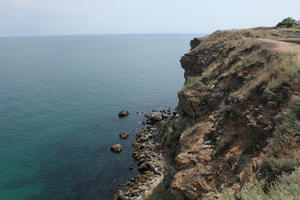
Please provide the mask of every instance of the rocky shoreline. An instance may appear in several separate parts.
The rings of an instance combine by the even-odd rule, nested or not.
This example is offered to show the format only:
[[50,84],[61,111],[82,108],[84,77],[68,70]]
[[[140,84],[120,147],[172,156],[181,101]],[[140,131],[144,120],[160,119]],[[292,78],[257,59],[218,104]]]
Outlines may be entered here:
[[148,125],[147,127],[139,131],[136,135],[136,142],[132,146],[134,147],[133,156],[137,162],[138,166],[138,170],[142,173],[131,178],[126,184],[127,186],[126,191],[119,190],[114,196],[114,200],[141,200],[147,198],[152,192],[156,187],[163,180],[166,168],[166,164],[164,158],[162,154],[161,142],[161,136],[160,131],[163,126],[171,117],[171,113],[170,109],[166,110],[156,111],[154,109],[150,116],[149,114],[144,114],[147,119],[144,123]]

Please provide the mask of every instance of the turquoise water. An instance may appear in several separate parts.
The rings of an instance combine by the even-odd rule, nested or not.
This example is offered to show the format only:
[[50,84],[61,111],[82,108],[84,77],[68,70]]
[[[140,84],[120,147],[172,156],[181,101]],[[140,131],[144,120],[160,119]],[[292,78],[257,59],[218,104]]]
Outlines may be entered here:
[[[132,149],[128,148],[135,138],[135,130],[142,126],[136,123],[144,118],[135,113],[139,111],[150,111],[154,108],[174,108],[177,103],[177,92],[183,84],[183,71],[180,67],[179,59],[189,48],[189,41],[196,35],[188,34],[147,34],[145,35],[115,35],[39,37],[0,38],[0,164],[0,200],[78,200],[111,199],[114,193],[118,188],[118,184],[137,173],[136,169],[129,171],[128,166],[135,161],[131,156]],[[121,143],[125,149],[119,154],[112,154],[109,149],[114,143]],[[125,118],[119,119],[117,115],[122,108],[128,109],[131,114]],[[128,140],[119,140],[118,135],[122,130],[131,133]]]

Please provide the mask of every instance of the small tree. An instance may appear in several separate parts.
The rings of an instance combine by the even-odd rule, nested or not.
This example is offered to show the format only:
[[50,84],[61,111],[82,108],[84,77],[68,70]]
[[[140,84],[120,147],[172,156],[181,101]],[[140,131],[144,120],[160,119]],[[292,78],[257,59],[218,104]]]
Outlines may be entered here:
[[276,27],[283,28],[292,28],[296,26],[296,20],[290,17],[289,17],[287,18],[286,18],[282,21],[279,23],[278,23]]

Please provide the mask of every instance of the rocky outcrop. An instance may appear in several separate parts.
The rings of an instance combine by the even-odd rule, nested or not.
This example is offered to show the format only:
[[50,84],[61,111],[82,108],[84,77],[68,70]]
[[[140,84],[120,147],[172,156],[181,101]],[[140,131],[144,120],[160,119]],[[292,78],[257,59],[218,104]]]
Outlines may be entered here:
[[[293,159],[300,156],[300,125],[297,117],[290,121],[291,110],[300,105],[300,58],[300,45],[286,42],[300,39],[300,30],[292,29],[257,28],[256,29],[225,31],[218,31],[208,36],[191,40],[191,51],[182,57],[181,64],[184,70],[185,84],[178,94],[179,102],[177,108],[179,116],[174,117],[163,132],[162,141],[165,156],[170,158],[169,169],[174,167],[173,173],[169,174],[168,197],[177,200],[185,200],[210,199],[218,196],[218,192],[226,191],[235,192],[237,196],[244,184],[263,179],[268,184],[283,172],[292,171],[297,165],[284,159]],[[282,161],[281,166],[276,161]]]

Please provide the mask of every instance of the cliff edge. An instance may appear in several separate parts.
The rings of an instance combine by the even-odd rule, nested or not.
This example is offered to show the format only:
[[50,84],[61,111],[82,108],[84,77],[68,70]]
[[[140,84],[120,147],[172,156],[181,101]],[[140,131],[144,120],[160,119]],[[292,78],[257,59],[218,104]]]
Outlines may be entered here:
[[184,70],[185,83],[182,89],[178,92],[179,102],[176,110],[178,115],[169,120],[161,132],[161,147],[167,162],[167,168],[164,180],[155,190],[149,199],[170,199],[181,200],[212,199],[220,197],[220,193],[226,191],[234,194],[237,199],[242,188],[248,183],[255,184],[256,180],[264,180],[265,191],[283,173],[290,173],[300,166],[300,44],[300,29],[253,28],[255,29],[220,31],[216,31],[210,35],[192,40],[190,52],[184,55],[181,60],[181,64]]

